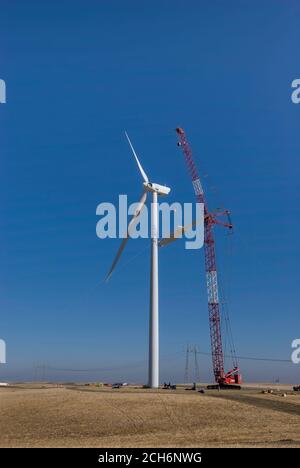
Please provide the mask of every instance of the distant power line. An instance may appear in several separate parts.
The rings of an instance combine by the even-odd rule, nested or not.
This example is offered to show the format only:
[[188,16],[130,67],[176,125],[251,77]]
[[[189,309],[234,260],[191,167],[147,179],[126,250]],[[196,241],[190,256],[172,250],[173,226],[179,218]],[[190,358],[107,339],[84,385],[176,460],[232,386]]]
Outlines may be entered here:
[[[244,360],[262,361],[273,362],[286,362],[291,363],[291,359],[286,359],[268,358],[261,357],[243,356],[236,356],[237,359]],[[207,355],[207,356],[211,356],[211,353],[207,352],[203,352],[197,351],[198,354]],[[231,357],[230,355],[224,355],[224,357],[228,358],[232,358]]]
[[[144,360],[131,363],[120,366],[106,367],[78,369],[74,368],[60,367],[46,365],[40,366],[36,366],[36,368],[41,369],[45,372],[45,368],[50,371],[67,372],[99,372],[120,371],[125,369],[136,368],[146,365],[147,360]],[[235,356],[240,360],[260,361],[265,362],[270,362],[291,363],[291,359],[283,359],[262,357],[246,356]],[[193,353],[207,356],[211,356],[210,352],[197,351]],[[165,356],[161,359],[166,360],[175,355],[182,354],[182,351],[180,351],[168,356]],[[232,356],[226,355],[223,357],[229,358]]]
[[146,360],[138,363],[131,364],[115,367],[92,368],[83,369],[65,368],[63,368],[50,366],[46,366],[47,370],[57,371],[72,372],[99,372],[118,371],[123,369],[136,368],[146,364],[144,363],[148,362]]

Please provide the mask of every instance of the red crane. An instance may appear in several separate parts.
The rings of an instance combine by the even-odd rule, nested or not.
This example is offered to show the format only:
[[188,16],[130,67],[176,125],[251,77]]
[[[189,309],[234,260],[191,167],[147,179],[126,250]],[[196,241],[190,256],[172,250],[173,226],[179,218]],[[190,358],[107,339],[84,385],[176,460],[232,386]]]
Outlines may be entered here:
[[[182,148],[191,178],[197,202],[204,204],[204,239],[205,265],[208,299],[209,322],[210,328],[211,346],[213,369],[216,385],[209,386],[209,388],[215,388],[219,386],[226,388],[240,388],[241,378],[236,358],[234,358],[234,368],[228,372],[224,372],[224,359],[222,342],[221,323],[216,261],[215,244],[213,229],[214,225],[218,224],[226,227],[232,229],[229,211],[214,213],[209,212],[207,204],[205,200],[204,193],[198,172],[193,157],[192,152],[183,129],[178,127],[176,129],[179,139],[178,145]],[[217,218],[227,216],[227,221],[225,222]]]

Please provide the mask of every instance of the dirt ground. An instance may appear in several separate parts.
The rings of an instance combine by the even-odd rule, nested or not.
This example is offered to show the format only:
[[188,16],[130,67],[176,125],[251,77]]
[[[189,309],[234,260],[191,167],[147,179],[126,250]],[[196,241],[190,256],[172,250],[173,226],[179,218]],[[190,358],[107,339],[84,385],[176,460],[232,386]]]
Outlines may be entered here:
[[155,391],[144,389],[108,389],[92,387],[44,385],[34,389],[34,385],[21,385],[16,387],[0,388],[0,447],[203,447],[300,447],[300,394],[288,392],[286,397],[282,397],[282,391],[271,394],[262,394],[258,388],[251,388],[238,391],[211,391],[201,394],[181,389],[174,391],[165,390]]

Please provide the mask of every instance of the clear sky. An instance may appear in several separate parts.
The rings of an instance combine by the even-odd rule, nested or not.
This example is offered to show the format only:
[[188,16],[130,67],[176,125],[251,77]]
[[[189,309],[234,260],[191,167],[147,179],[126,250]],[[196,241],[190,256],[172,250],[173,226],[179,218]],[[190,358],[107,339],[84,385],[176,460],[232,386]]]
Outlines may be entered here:
[[[146,381],[148,337],[149,253],[146,240],[130,240],[116,273],[107,285],[102,282],[119,245],[119,240],[101,240],[96,237],[96,206],[103,201],[117,202],[118,194],[128,194],[130,203],[138,200],[141,192],[141,181],[124,136],[124,129],[128,130],[150,178],[173,188],[168,201],[194,201],[193,192],[174,130],[179,125],[185,128],[201,174],[211,209],[222,206],[231,209],[235,235],[228,238],[224,229],[217,227],[218,262],[226,289],[237,354],[290,359],[292,340],[300,337],[299,300],[299,248],[300,106],[291,103],[291,82],[299,77],[300,6],[298,1],[150,1],[10,1],[0,0],[0,76],[7,84],[7,103],[0,106],[1,175],[0,184],[0,337],[7,341],[7,364],[0,367],[0,379],[33,378],[33,364],[45,364],[52,367],[82,369],[103,368],[107,371],[80,373],[48,371],[47,378],[67,379],[90,378],[101,380],[117,379]],[[160,252],[161,380],[183,380],[186,343],[197,344],[201,351],[209,353],[210,347],[204,274],[203,251],[186,251],[181,241]],[[241,370],[246,379],[299,381],[300,365],[241,361]],[[201,379],[211,378],[210,356],[199,355]]]

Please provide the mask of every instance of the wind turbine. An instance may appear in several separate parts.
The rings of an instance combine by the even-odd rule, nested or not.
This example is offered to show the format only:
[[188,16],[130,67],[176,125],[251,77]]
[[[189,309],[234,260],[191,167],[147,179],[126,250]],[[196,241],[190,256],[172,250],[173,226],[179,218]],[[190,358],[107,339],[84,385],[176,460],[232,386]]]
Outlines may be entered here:
[[149,363],[148,386],[152,388],[159,388],[159,314],[158,291],[158,242],[159,228],[158,205],[158,196],[164,196],[168,195],[171,189],[165,186],[150,182],[140,162],[127,133],[125,134],[141,174],[144,181],[143,184],[144,190],[135,212],[128,225],[126,235],[121,244],[115,258],[107,275],[106,280],[108,280],[112,274],[130,236],[130,230],[135,224],[146,202],[148,192],[152,192],[151,217],[151,255],[150,278],[150,308],[149,331]]

